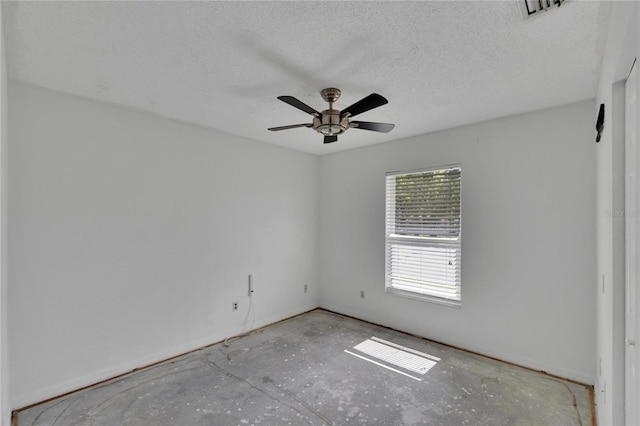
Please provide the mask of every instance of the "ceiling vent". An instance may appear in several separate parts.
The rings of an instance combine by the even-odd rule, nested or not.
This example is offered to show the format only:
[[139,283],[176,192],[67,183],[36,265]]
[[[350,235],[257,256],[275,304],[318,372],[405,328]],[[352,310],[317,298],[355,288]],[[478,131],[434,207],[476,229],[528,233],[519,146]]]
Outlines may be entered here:
[[524,18],[527,18],[540,15],[541,12],[548,11],[557,7],[561,6],[565,0],[517,0]]

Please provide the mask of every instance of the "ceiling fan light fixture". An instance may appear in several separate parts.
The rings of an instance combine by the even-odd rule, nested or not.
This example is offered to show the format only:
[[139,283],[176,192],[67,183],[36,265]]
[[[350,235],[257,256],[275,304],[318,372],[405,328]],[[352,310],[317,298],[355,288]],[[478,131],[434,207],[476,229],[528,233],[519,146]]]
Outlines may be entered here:
[[339,110],[330,109],[322,111],[319,117],[317,115],[313,120],[313,129],[324,135],[332,136],[341,134],[349,128],[349,121],[347,116],[341,118]]
[[342,133],[346,130],[344,126],[338,125],[329,124],[325,124],[317,127],[316,129],[319,133],[330,136],[337,135]]

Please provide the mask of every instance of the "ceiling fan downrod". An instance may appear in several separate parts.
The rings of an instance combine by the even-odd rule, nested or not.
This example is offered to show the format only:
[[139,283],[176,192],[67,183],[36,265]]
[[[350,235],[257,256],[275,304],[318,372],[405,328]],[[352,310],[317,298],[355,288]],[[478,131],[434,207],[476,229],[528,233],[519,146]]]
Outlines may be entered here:
[[336,136],[343,133],[349,128],[348,114],[341,116],[340,111],[333,108],[333,103],[341,96],[341,91],[336,88],[325,88],[320,92],[323,99],[329,103],[329,108],[321,112],[320,116],[315,116],[313,120],[313,129],[322,134],[328,136]]

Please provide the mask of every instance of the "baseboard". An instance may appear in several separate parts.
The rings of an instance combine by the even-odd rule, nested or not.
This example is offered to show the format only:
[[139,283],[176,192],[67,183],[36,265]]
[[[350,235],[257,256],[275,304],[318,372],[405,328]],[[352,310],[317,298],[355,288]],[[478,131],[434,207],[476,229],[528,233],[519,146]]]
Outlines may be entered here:
[[469,348],[432,339],[427,336],[418,335],[381,323],[375,318],[361,312],[356,312],[334,305],[321,303],[319,309],[367,322],[374,325],[386,328],[433,342],[445,346],[484,357],[529,370],[539,372],[555,378],[575,383],[589,388],[593,387],[594,378],[579,372],[549,364],[532,360],[508,353],[502,353],[489,350],[489,348]]
[[271,315],[261,319],[252,330],[245,330],[243,325],[221,332],[212,334],[201,339],[196,340],[142,357],[122,363],[64,382],[44,388],[36,392],[14,399],[10,401],[10,412],[15,413],[60,397],[68,395],[136,371],[142,370],[187,354],[219,343],[228,338],[265,328],[276,323],[290,319],[316,309],[318,305],[310,305],[276,315]]
[[113,366],[109,368],[62,383],[45,388],[40,391],[12,401],[10,407],[22,407],[13,409],[14,414],[34,406],[76,392],[139,370],[145,369],[153,366],[221,342],[227,338],[252,332],[298,316],[317,309],[352,318],[397,331],[449,347],[471,353],[508,364],[534,371],[591,388],[594,386],[589,383],[592,379],[578,373],[567,370],[559,369],[554,366],[548,368],[529,362],[522,362],[516,357],[496,355],[489,355],[481,350],[470,349],[442,342],[394,328],[379,322],[374,318],[360,312],[349,312],[341,307],[328,304],[322,304],[318,306],[311,305],[276,315],[267,316],[260,321],[258,325],[250,330],[244,330],[244,327],[236,327],[232,330],[213,334],[205,338],[194,341],[163,351]]

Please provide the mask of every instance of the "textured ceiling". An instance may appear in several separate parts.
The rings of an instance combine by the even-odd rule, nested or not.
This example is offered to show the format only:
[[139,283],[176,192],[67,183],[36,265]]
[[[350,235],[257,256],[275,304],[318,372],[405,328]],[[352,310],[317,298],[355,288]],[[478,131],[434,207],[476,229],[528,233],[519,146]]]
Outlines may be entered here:
[[[594,97],[609,11],[609,2],[571,0],[539,17],[523,20],[516,1],[348,2],[2,2],[9,78],[80,96],[145,110],[230,133],[317,154],[323,154],[397,139],[494,118],[577,101]],[[278,95],[292,95],[319,110],[327,108],[318,91],[326,87],[339,87],[343,93],[335,108],[341,109],[375,91],[389,99],[389,104],[358,116],[358,120],[396,123],[396,128],[387,134],[351,129],[336,143],[324,145],[321,136],[307,127],[272,133],[267,127],[310,122],[310,116],[276,99]]]

